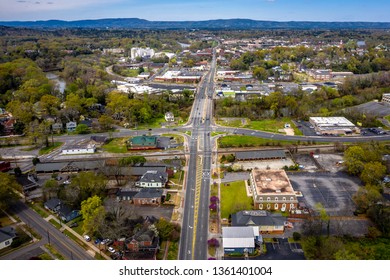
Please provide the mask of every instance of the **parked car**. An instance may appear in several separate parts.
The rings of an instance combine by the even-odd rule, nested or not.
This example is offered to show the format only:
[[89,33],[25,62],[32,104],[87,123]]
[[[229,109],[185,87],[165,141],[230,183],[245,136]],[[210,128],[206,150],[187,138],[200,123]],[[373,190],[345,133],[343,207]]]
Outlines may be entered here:
[[74,222],[69,225],[70,228],[77,227],[78,225],[78,223],[76,222]]
[[84,239],[88,242],[92,240],[91,239],[90,236],[86,235],[84,235]]
[[115,249],[112,247],[108,247],[108,251],[111,253],[115,253]]
[[93,242],[97,245],[99,244],[102,243],[102,240],[98,238]]

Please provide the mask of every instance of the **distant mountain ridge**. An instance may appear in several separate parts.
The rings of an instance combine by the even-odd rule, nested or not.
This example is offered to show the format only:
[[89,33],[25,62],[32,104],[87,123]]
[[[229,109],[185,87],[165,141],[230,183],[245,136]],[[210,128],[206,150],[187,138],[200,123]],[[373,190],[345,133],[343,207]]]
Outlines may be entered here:
[[106,19],[84,20],[68,21],[58,20],[36,21],[0,21],[0,25],[12,27],[37,28],[103,28],[126,29],[390,29],[390,22],[326,22],[304,21],[288,21],[284,22],[276,21],[266,21],[246,19],[222,19],[198,21],[153,21],[137,18],[108,18]]

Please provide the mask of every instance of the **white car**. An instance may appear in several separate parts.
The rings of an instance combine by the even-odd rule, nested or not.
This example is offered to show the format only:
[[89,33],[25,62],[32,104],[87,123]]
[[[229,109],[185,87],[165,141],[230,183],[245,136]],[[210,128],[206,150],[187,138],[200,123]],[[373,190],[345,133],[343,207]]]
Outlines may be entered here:
[[88,242],[92,240],[91,239],[88,235],[84,235],[84,239]]
[[111,253],[115,253],[115,249],[112,247],[108,247],[108,251]]

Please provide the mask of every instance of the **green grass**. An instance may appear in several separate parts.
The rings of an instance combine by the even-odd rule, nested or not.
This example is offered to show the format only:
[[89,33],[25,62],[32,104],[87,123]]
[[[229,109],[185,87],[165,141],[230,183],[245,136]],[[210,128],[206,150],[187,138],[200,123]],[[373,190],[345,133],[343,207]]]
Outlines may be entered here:
[[296,143],[296,141],[276,140],[260,138],[259,137],[242,135],[228,135],[230,136],[226,136],[218,138],[219,147],[223,148],[232,147],[250,147],[271,146],[284,146],[294,144]]
[[64,230],[63,233],[85,249],[86,249],[90,248],[81,240],[68,230]]
[[172,178],[168,179],[174,183],[179,185],[182,184],[184,177],[184,171],[177,171]]
[[49,147],[45,147],[40,149],[39,154],[39,155],[43,155],[48,154],[54,150],[58,148],[64,144],[63,142],[54,142],[54,143],[52,146],[50,143]]
[[250,123],[246,126],[244,127],[251,129],[269,132],[285,134],[284,132],[280,132],[279,129],[284,129],[284,124],[289,123],[291,128],[295,130],[294,131],[295,135],[303,135],[301,131],[297,128],[290,118],[283,118],[281,119],[270,119],[258,121],[250,121]]
[[53,260],[51,256],[49,254],[45,253],[44,253],[40,255],[39,254],[39,258],[42,260]]
[[219,120],[218,119],[217,124],[224,126],[235,127],[244,127],[243,122],[242,124],[242,119],[246,119],[245,118],[239,119],[231,119],[227,118],[223,120]]
[[248,197],[246,192],[245,185],[245,181],[239,181],[235,182],[232,182],[224,184],[221,184],[221,218],[228,218],[230,214],[236,213],[236,212],[244,210],[248,210],[252,209],[252,197]]
[[210,197],[213,196],[218,196],[218,184],[214,185],[215,184],[211,184],[210,191]]
[[211,136],[215,136],[219,135],[226,134],[225,132],[213,132],[212,131]]
[[55,249],[54,248],[54,247],[48,244],[43,245],[58,259],[60,260],[64,260],[64,257]]
[[63,226],[55,220],[54,219],[50,219],[50,223],[54,225],[57,229],[59,229]]
[[41,203],[35,203],[33,202],[29,204],[30,207],[38,213],[41,217],[45,218],[49,216],[49,213],[43,208],[43,204]]
[[112,153],[127,153],[128,151],[126,146],[126,142],[129,138],[127,137],[123,137],[125,138],[115,138],[113,139],[108,143],[102,146],[102,149],[107,152]]
[[169,245],[168,253],[167,258],[169,260],[177,260],[178,254],[178,242],[170,242]]
[[143,124],[139,124],[135,129],[139,130],[143,130],[151,128],[161,128],[161,123],[165,123],[166,121],[164,117],[159,118],[153,119],[153,121],[149,123]]

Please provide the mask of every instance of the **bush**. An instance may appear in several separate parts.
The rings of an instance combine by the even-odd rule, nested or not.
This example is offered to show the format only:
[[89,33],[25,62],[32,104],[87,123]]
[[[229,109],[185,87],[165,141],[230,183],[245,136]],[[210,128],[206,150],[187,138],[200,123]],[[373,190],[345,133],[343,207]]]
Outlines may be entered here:
[[293,232],[293,237],[294,241],[299,241],[301,238],[301,234],[298,232]]

